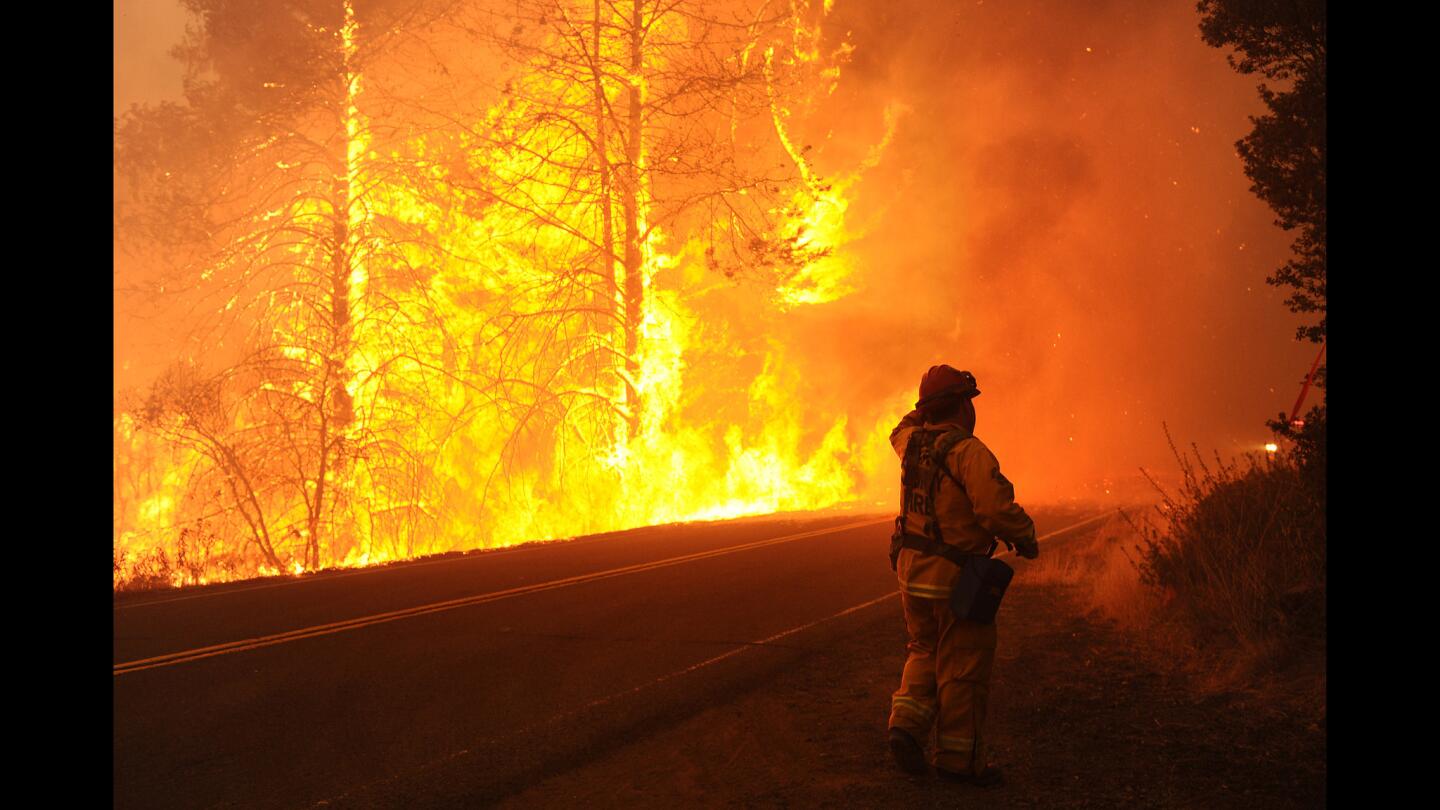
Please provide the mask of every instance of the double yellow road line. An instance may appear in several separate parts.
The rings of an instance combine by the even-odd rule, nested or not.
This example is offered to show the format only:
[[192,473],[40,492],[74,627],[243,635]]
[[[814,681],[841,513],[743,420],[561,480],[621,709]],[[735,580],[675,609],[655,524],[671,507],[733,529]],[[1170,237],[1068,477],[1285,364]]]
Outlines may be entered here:
[[893,518],[873,519],[670,558],[450,600],[278,633],[115,664],[112,671],[115,676],[123,674],[316,637],[365,627],[574,585],[662,568],[822,535],[893,522]]
[[[544,582],[319,625],[115,664],[112,671],[115,676],[160,667],[170,666],[211,657],[261,648],[469,606],[687,563],[828,534],[891,523],[892,517],[862,521],[716,549]],[[1112,510],[1037,538],[1044,540],[1096,522],[1116,513]]]

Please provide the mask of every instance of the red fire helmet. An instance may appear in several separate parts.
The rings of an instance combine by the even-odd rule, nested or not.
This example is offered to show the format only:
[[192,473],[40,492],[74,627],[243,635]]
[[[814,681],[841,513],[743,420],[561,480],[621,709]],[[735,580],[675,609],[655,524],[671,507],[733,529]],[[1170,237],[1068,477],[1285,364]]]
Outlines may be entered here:
[[975,377],[968,371],[959,371],[948,365],[934,365],[923,375],[919,388],[919,399],[916,404],[918,408],[943,396],[956,395],[968,398],[972,398],[980,394]]

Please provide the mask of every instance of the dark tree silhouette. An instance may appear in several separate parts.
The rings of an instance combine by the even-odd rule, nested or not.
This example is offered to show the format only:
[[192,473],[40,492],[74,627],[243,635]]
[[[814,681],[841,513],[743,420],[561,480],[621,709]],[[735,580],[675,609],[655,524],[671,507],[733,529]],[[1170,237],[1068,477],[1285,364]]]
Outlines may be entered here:
[[1292,245],[1293,256],[1267,280],[1270,284],[1292,290],[1286,304],[1296,313],[1318,313],[1318,322],[1299,327],[1297,336],[1319,344],[1326,336],[1326,0],[1199,0],[1200,28],[1204,42],[1218,48],[1233,47],[1229,62],[1240,74],[1259,74],[1276,85],[1261,83],[1258,91],[1269,112],[1252,120],[1255,129],[1236,144],[1254,193],[1273,209],[1281,229],[1299,231]]

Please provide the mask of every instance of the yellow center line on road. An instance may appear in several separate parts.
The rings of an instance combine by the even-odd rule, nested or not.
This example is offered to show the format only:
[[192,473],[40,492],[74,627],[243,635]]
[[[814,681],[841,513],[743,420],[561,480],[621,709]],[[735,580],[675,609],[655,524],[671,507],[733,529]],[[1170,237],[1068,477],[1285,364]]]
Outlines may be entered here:
[[[862,521],[655,561],[444,601],[273,634],[171,653],[113,665],[114,676],[311,638],[468,606],[661,568],[813,537],[894,522],[892,517]],[[1041,540],[1093,523],[1114,513],[1108,512],[1047,534]]]
[[[1087,519],[1060,529],[1055,530],[1044,535],[1037,537],[1037,541],[1049,539],[1081,527],[1089,525],[1119,513],[1121,509],[1113,509]],[[1007,551],[995,556],[1003,556],[1004,553],[1010,553]]]
[[[860,611],[898,596],[898,589],[815,620],[779,632],[762,639],[737,645],[728,651],[630,688],[594,699],[579,707],[551,716],[543,721],[506,734],[506,738],[531,735],[543,728],[572,720],[587,711],[634,695],[661,684],[714,665],[757,647],[771,646],[776,642],[822,624]],[[329,806],[333,802],[395,781],[401,778],[409,778],[454,761],[472,752],[467,747],[413,769],[362,785],[342,795],[318,802],[311,807]],[[1038,537],[1036,542],[1053,538],[1112,516],[1121,510],[1114,509]],[[875,525],[881,522],[893,522],[892,517],[882,521],[867,522],[839,528],[834,531],[861,526]],[[994,556],[1001,557],[1013,552],[1002,550]],[[774,542],[798,538],[777,538]]]
[[[752,648],[771,645],[775,642],[829,621],[851,614],[899,595],[898,589],[841,610],[824,617],[780,632],[762,639],[738,645],[733,649],[709,659],[660,677],[652,681],[624,691],[593,700],[580,709],[567,712],[563,717],[578,713],[583,710],[606,704],[620,698],[720,662]],[[1088,525],[1115,514],[1120,510],[1112,510],[1037,537],[1037,541],[1046,540]],[[993,556],[997,558],[1013,553],[1006,548]]]
[[[177,602],[228,596],[275,588],[328,583],[351,577],[407,571],[438,565],[483,560],[487,555],[553,549],[601,540],[601,535],[588,536],[531,541],[512,546],[481,549],[456,554],[448,553],[439,559],[397,560],[350,569],[338,568],[327,568],[301,575],[286,575],[279,581],[263,581],[247,585],[237,585],[161,598],[113,603],[113,610],[118,611],[169,604]],[[662,526],[645,528],[673,528],[685,524],[667,524]],[[778,512],[775,517],[784,516]]]
[[365,627],[372,625],[594,581],[666,567],[812,537],[893,522],[893,518],[873,519],[669,558],[472,596],[465,597],[299,629],[115,664],[112,672],[116,675],[191,661]]

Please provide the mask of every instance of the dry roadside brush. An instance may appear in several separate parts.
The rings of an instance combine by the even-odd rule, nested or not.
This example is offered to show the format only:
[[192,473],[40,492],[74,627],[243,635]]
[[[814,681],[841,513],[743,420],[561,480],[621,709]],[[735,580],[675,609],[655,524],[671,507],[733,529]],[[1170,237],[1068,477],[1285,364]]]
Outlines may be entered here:
[[1252,663],[1280,667],[1295,655],[1322,649],[1325,629],[1326,547],[1325,463],[1323,451],[1317,455],[1293,445],[1267,458],[1252,456],[1226,463],[1216,455],[1212,467],[1192,444],[1190,457],[1176,450],[1172,439],[1171,446],[1181,470],[1181,483],[1174,493],[1156,484],[1162,500],[1156,508],[1159,520],[1132,521],[1140,536],[1137,565],[1142,583],[1162,592],[1165,616],[1187,630],[1200,649],[1223,655],[1238,649]]

